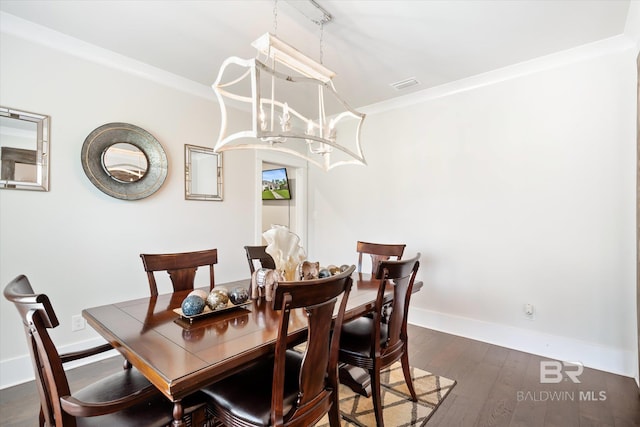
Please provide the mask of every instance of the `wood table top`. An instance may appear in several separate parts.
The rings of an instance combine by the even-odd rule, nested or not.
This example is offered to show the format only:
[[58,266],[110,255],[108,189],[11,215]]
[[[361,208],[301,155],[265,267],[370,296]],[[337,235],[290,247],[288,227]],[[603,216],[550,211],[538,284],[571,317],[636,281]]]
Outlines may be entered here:
[[[277,334],[279,312],[272,309],[272,303],[262,299],[254,300],[244,308],[238,308],[214,314],[190,323],[184,320],[175,311],[190,291],[182,291],[138,299],[86,309],[82,313],[88,323],[159,389],[166,397],[174,402],[240,369],[248,363],[273,352]],[[345,318],[350,319],[358,317],[373,308],[379,283],[368,274],[355,273]],[[295,310],[291,315],[289,338],[292,344],[306,339],[307,320],[303,310]],[[230,290],[239,286],[249,288],[249,279],[218,284]],[[422,284],[417,282],[415,292]]]

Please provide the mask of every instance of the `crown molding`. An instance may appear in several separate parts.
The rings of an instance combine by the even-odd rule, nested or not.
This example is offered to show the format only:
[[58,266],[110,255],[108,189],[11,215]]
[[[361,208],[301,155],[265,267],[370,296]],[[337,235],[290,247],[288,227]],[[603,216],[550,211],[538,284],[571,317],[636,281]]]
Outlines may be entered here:
[[625,34],[616,36],[526,61],[448,83],[426,89],[360,108],[358,109],[366,114],[374,114],[401,108],[495,84],[501,82],[582,61],[626,50],[634,50],[636,45],[633,39]]
[[215,102],[215,95],[210,87],[193,81],[142,62],[94,45],[4,12],[0,12],[0,33],[10,35],[63,52],[70,55],[146,79],[171,88]]
[[626,21],[625,26],[624,34],[632,40],[635,44],[636,52],[640,51],[640,2],[632,1],[630,3]]

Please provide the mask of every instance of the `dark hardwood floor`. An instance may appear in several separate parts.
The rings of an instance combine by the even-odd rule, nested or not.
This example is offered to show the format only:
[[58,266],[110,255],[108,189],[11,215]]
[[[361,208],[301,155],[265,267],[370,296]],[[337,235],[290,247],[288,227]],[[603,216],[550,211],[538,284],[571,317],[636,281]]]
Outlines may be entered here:
[[[410,361],[412,366],[455,380],[457,384],[429,421],[427,426],[517,426],[528,427],[545,426],[552,427],[591,426],[640,427],[640,397],[634,379],[586,368],[579,378],[581,384],[575,384],[571,381],[563,381],[559,384],[540,384],[540,361],[550,359],[489,344],[409,325]],[[587,398],[601,398],[600,391],[607,400],[587,400]]]
[[[457,384],[429,421],[428,427],[479,426],[521,426],[526,427],[545,426],[550,427],[593,426],[640,427],[640,400],[637,387],[633,379],[586,368],[579,378],[581,382],[563,381],[558,384],[540,384],[540,361],[549,359],[415,326],[410,326],[410,362],[412,366],[456,380]],[[34,382],[0,390],[0,426],[37,426],[38,404]],[[117,357],[68,371],[72,390],[83,386],[109,373],[122,369],[122,359]]]

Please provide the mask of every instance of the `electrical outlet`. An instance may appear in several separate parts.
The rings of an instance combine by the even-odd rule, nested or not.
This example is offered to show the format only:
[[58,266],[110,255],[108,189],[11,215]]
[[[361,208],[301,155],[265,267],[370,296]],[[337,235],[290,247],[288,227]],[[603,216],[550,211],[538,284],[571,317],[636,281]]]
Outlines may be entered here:
[[525,315],[528,319],[533,320],[534,318],[534,306],[531,304],[525,304],[524,307],[524,311]]
[[74,315],[73,317],[72,315],[71,326],[71,330],[75,332],[76,331],[82,330],[85,328],[86,324],[85,319],[80,315]]

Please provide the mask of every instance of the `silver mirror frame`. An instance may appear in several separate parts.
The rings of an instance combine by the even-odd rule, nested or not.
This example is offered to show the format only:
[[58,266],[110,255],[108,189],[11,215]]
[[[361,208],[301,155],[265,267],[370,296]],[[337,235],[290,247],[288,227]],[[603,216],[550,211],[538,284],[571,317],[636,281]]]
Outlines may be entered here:
[[[49,191],[49,171],[50,131],[50,116],[4,107],[0,107],[0,117],[6,117],[12,119],[31,122],[36,124],[36,128],[37,136],[34,142],[35,150],[36,181],[20,181],[10,178],[4,178],[5,160],[2,161],[2,175],[0,175],[0,189],[13,189],[39,191]],[[2,148],[5,148],[5,154],[11,147],[0,147],[0,153],[2,153]],[[13,163],[19,163],[14,160]],[[0,157],[5,157],[1,154]]]
[[[124,123],[110,123],[98,127],[87,136],[82,147],[81,160],[84,171],[88,178],[99,190],[113,197],[125,200],[138,200],[149,196],[157,191],[163,184],[168,173],[168,163],[166,154],[162,146],[149,132],[135,125]],[[114,179],[105,169],[102,162],[103,152],[116,143],[128,143],[140,149],[147,158],[148,168],[146,173],[140,180],[132,182],[124,182]]]
[[[185,144],[185,199],[190,200],[213,201],[223,201],[223,177],[222,154],[214,152],[213,148]],[[197,157],[206,160],[214,160],[215,164],[211,166],[210,170],[211,174],[206,170],[199,170],[196,160]],[[213,184],[205,182],[198,182],[202,176],[201,172],[203,172],[209,177],[216,180]],[[211,159],[206,159],[211,155]]]

